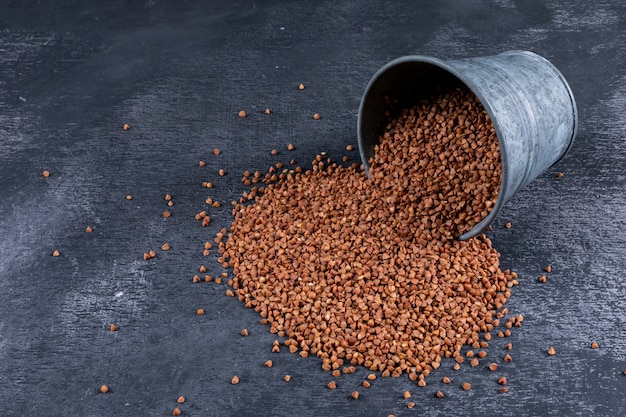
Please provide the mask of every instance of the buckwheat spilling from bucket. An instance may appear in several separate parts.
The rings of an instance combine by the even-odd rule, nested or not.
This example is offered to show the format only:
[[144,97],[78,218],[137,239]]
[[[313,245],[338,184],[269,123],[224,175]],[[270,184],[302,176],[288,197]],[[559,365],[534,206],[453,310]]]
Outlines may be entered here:
[[455,239],[487,216],[497,200],[501,176],[499,145],[487,113],[469,91],[457,89],[402,112],[386,129],[371,161],[370,178],[357,164],[347,167],[333,163],[326,155],[318,155],[307,172],[289,172],[261,187],[255,188],[233,208],[234,219],[225,242],[219,242],[222,266],[234,269],[232,285],[239,300],[262,315],[274,333],[281,331],[294,347],[321,358],[324,371],[336,370],[345,364],[363,366],[374,372],[396,377],[405,372],[420,375],[420,381],[439,366],[442,357],[460,357],[461,348],[467,344],[480,346],[479,333],[486,332],[511,293],[506,284],[512,280],[510,271],[499,269],[499,254],[484,235],[464,241]]

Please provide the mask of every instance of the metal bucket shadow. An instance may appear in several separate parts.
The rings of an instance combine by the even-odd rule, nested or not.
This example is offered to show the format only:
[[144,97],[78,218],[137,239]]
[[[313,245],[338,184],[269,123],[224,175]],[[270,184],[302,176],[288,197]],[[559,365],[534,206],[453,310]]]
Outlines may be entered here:
[[462,83],[474,93],[488,113],[495,129],[500,146],[502,162],[502,183],[497,201],[488,216],[459,238],[465,240],[478,235],[485,231],[498,215],[503,206],[512,196],[564,156],[570,147],[577,132],[578,118],[576,104],[570,88],[563,76],[549,61],[534,53],[526,51],[508,51],[498,55],[446,61],[426,56],[408,56],[399,58],[385,65],[373,76],[366,89],[360,104],[357,124],[359,149],[362,161],[369,176],[369,159],[374,156],[374,149],[388,122],[388,98],[396,100],[400,108],[411,106],[419,100],[433,95],[443,86]]

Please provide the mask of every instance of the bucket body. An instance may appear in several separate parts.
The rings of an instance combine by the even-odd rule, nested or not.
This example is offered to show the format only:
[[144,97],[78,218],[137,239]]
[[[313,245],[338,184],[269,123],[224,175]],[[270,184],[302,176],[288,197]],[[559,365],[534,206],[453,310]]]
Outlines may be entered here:
[[446,61],[426,56],[408,56],[399,58],[382,67],[369,82],[360,104],[357,124],[359,149],[364,166],[369,172],[369,159],[374,156],[374,148],[388,123],[389,99],[395,101],[400,108],[410,107],[421,99],[433,95],[443,86],[460,83],[468,87],[478,98],[489,115],[499,141],[502,163],[502,181],[497,201],[488,216],[458,239],[464,240],[479,235],[494,221],[503,206],[512,196],[564,156],[570,147],[577,132],[578,118],[576,104],[570,88],[563,76],[549,61],[534,53],[526,51],[508,51],[498,55]]

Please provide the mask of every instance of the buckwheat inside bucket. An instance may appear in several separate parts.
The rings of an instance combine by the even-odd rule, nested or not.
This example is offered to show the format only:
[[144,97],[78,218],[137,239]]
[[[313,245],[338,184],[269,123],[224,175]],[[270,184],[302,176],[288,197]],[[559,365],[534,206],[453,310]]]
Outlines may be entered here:
[[497,199],[501,174],[501,164],[497,138],[486,113],[476,98],[468,90],[456,89],[406,110],[387,126],[371,164],[369,179],[359,166],[343,167],[318,154],[310,171],[290,174],[248,195],[249,204],[237,204],[227,241],[222,244],[223,266],[232,267],[235,275],[232,283],[239,300],[257,311],[270,324],[270,331],[287,337],[290,345],[322,359],[322,368],[328,371],[351,365],[361,365],[390,377],[406,373],[414,378],[427,376],[432,369],[438,368],[442,357],[458,356],[463,345],[478,343],[480,333],[491,331],[492,321],[511,293],[506,286],[512,279],[509,271],[502,271],[499,266],[499,254],[484,235],[464,241],[454,239],[486,216]]

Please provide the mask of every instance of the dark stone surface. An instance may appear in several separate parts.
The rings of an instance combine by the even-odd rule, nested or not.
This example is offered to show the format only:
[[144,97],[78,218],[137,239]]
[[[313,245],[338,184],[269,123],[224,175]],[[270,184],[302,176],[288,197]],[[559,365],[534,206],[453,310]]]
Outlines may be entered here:
[[[479,415],[626,415],[626,279],[626,173],[626,7],[622,1],[447,1],[436,2],[380,1],[166,2],[4,2],[0,7],[0,349],[0,416],[170,416],[180,394],[188,399],[181,407],[184,416]],[[266,170],[269,164],[294,158],[305,167],[322,150],[339,159],[348,143],[356,146],[356,115],[362,92],[375,71],[391,59],[412,53],[448,59],[493,54],[510,49],[532,50],[553,62],[569,81],[579,106],[580,130],[570,154],[509,201],[489,235],[502,254],[502,265],[521,274],[508,305],[510,313],[525,315],[524,325],[506,339],[495,338],[481,367],[453,371],[450,359],[428,378],[428,387],[420,388],[405,377],[375,380],[370,389],[359,388],[366,371],[340,377],[335,392],[325,388],[332,376],[322,371],[318,359],[270,351],[274,337],[259,321],[258,314],[224,295],[225,285],[190,282],[202,263],[213,276],[221,273],[214,250],[209,258],[202,257],[202,244],[231,222],[230,204],[244,189],[240,181],[243,170]],[[194,218],[208,195],[223,203],[204,229]],[[493,374],[484,367],[489,360],[502,362],[505,342],[513,342],[512,361]],[[162,220],[166,192],[173,196],[172,218]],[[498,394],[497,378],[506,375],[510,393]],[[555,268],[544,285],[536,281],[547,264]],[[408,388],[417,407],[409,411],[401,393]],[[157,258],[146,262],[141,255],[152,248]],[[468,380],[474,388],[466,393],[458,386]],[[111,393],[98,394],[100,384],[109,384]],[[199,186],[208,179],[216,185],[211,191]],[[235,373],[242,379],[237,387],[228,383]],[[358,402],[349,398],[355,388],[362,392]],[[447,394],[443,400],[432,397],[439,388]],[[445,374],[453,380],[448,387],[439,382]],[[273,369],[262,367],[267,358],[275,360]],[[173,248],[166,253],[158,248],[167,241]],[[558,354],[550,357],[545,352],[551,344]],[[249,112],[246,119],[236,117],[241,108]],[[114,334],[107,329],[111,322],[120,326]],[[250,337],[240,337],[240,329],[249,328]],[[46,180],[40,175],[45,168],[52,173]],[[589,349],[595,339],[601,349]]]

